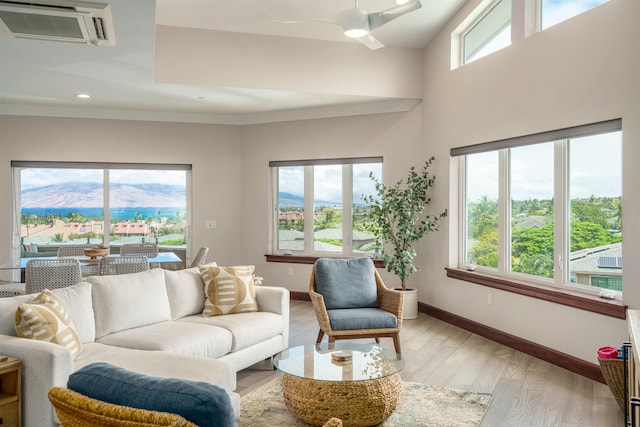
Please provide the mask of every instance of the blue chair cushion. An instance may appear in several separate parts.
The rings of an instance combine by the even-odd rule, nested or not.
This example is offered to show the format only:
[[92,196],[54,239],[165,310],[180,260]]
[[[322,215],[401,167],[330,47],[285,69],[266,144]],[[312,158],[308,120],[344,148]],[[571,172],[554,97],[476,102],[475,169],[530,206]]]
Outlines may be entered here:
[[327,309],[368,308],[378,307],[377,298],[377,293],[373,261],[369,258],[339,259],[320,258],[315,262],[315,283],[316,291],[324,296],[324,302]]
[[398,324],[398,318],[393,314],[378,308],[359,308],[355,309],[341,309],[327,310],[327,312],[332,330],[346,330],[369,329],[396,328]]
[[222,388],[209,383],[171,378],[164,378],[149,376],[133,372],[107,363],[100,362],[88,365],[71,374],[68,381],[67,387],[88,397],[109,403],[141,409],[177,414],[201,427],[236,427],[236,422],[229,396]]

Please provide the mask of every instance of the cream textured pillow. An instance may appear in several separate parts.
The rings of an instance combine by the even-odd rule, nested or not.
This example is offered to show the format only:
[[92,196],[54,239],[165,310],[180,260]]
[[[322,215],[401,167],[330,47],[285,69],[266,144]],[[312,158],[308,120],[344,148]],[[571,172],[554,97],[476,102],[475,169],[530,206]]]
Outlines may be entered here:
[[253,277],[254,265],[244,266],[221,267],[210,265],[205,265],[199,267],[205,287],[205,300],[203,316],[211,316],[247,312],[254,312],[260,310],[256,301]]
[[17,309],[15,315],[15,327],[17,336],[37,340],[50,342],[64,346],[69,350],[74,358],[79,354],[82,348],[81,342],[75,328],[75,324],[56,296],[50,291],[46,289],[39,294],[29,303],[20,304]]

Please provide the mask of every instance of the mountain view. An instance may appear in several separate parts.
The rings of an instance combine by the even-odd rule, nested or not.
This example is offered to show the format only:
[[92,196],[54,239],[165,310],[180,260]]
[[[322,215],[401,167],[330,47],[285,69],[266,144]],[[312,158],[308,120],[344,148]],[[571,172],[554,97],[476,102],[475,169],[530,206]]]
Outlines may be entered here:
[[[21,205],[22,209],[45,207],[55,207],[86,208],[103,206],[103,183],[88,183],[74,182],[23,189],[21,193]],[[157,184],[111,184],[112,208],[143,207],[163,206],[168,207],[183,207],[185,199],[185,188],[179,185]]]

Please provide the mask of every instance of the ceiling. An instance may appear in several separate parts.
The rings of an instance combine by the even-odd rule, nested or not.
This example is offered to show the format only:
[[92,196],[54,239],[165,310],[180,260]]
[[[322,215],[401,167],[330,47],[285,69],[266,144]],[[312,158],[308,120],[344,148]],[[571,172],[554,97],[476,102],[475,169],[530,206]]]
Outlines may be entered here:
[[[335,95],[235,88],[200,87],[188,85],[153,83],[155,24],[162,25],[279,36],[357,43],[346,38],[338,26],[311,21],[315,19],[328,19],[354,5],[347,0],[103,0],[111,5],[116,37],[116,46],[93,46],[68,43],[0,37],[0,114],[133,119],[237,124],[260,120],[260,114],[279,112],[308,111],[305,117],[340,114],[340,110],[375,112],[377,98],[350,95]],[[373,35],[387,47],[422,48],[467,0],[422,0],[422,8],[400,17],[376,30]],[[393,7],[393,0],[359,0],[359,6],[370,12],[380,11]],[[74,96],[80,92],[92,94],[90,99],[79,99]],[[250,115],[252,120],[241,120]],[[282,23],[291,20],[297,23]]]

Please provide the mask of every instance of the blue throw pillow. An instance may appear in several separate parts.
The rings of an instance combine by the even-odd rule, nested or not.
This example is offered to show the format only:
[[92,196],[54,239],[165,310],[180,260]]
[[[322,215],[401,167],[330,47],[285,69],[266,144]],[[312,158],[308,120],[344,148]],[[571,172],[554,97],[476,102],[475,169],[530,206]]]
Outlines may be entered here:
[[329,310],[334,309],[357,308],[373,308],[378,307],[377,300],[377,290],[374,272],[375,267],[371,258],[364,257],[351,259],[339,259],[321,258],[316,261],[315,268],[315,281],[316,291],[324,296],[325,307]]
[[170,378],[164,378],[149,376],[137,373],[106,363],[99,362],[88,365],[71,374],[67,383],[68,388],[91,398],[118,405],[136,408],[177,414],[201,427],[236,427],[236,422],[229,396],[222,388],[209,383]]

